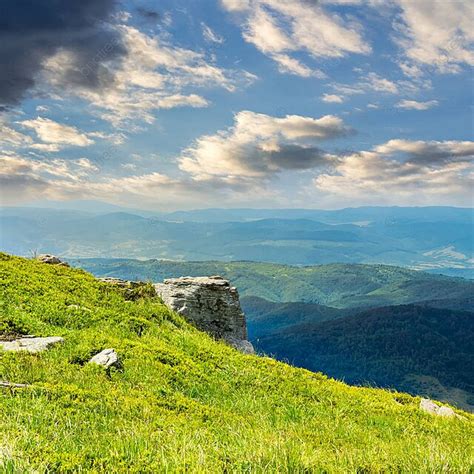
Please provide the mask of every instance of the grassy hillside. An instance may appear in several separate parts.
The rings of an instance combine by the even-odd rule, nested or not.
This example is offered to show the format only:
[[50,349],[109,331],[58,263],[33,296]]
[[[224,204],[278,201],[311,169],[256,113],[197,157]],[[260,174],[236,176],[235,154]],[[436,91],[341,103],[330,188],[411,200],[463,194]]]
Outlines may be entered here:
[[[83,271],[43,264],[1,254],[0,261],[1,289],[1,330],[3,335],[26,334],[65,336],[65,343],[41,354],[0,353],[0,379],[32,385],[22,389],[0,389],[0,470],[17,473],[32,472],[250,472],[467,472],[473,465],[474,417],[463,413],[463,419],[445,419],[420,412],[417,398],[381,390],[356,388],[267,358],[244,355],[194,329],[156,300],[148,298],[128,303],[119,292],[99,282]],[[100,367],[85,364],[91,355],[107,347],[114,347],[123,360],[123,371],[112,370],[109,374]]]
[[162,260],[148,260],[144,261],[121,259],[79,259],[71,263],[89,271],[98,276],[114,276],[134,280],[145,280],[160,281],[165,278],[187,275],[192,276],[218,274],[230,279],[240,292],[241,296],[256,296],[274,302],[311,302],[338,308],[380,306],[428,301],[443,300],[457,302],[470,300],[474,291],[474,282],[462,279],[429,274],[404,268],[382,265],[335,264],[298,267],[266,263],[246,262],[177,262]]
[[[409,305],[369,309],[358,314],[329,321],[321,320],[317,313],[311,322],[309,317],[300,323],[288,313],[281,317],[287,321],[286,325],[264,335],[260,334],[257,345],[259,349],[310,370],[320,370],[334,377],[358,384],[370,383],[379,386],[392,387],[431,396],[436,395],[470,409],[474,409],[474,352],[472,344],[474,336],[474,313]],[[468,396],[468,400],[460,400],[456,394],[452,399],[449,393],[442,392],[445,387],[462,390]],[[272,322],[273,313],[260,316]],[[419,386],[420,377],[425,377],[425,386]],[[428,384],[428,378],[434,379],[434,383]],[[294,325],[289,324],[288,320],[294,320]]]

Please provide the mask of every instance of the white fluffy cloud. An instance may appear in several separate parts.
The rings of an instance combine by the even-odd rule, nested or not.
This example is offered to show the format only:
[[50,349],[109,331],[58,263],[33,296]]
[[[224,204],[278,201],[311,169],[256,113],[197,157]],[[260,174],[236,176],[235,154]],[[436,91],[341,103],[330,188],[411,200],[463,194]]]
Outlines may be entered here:
[[56,151],[58,150],[60,146],[75,146],[82,147],[89,146],[95,142],[85,134],[81,132],[75,127],[63,124],[61,124],[50,119],[38,117],[36,119],[26,120],[21,122],[21,125],[34,131],[39,139],[45,143],[32,146],[46,151],[48,146],[52,146],[51,150]]
[[324,94],[321,99],[323,102],[330,103],[343,103],[344,101],[344,97],[340,95],[332,94]]
[[404,72],[411,76],[419,73],[418,65],[434,67],[441,72],[448,73],[459,72],[462,65],[474,66],[474,52],[472,48],[474,41],[474,3],[470,0],[445,1],[441,0],[394,0],[401,10],[400,19],[396,26],[399,32],[398,41],[412,65],[402,62]]
[[401,100],[397,105],[398,108],[401,108],[411,110],[426,110],[434,107],[438,105],[438,101],[434,100],[422,102],[414,100],[408,100],[404,99],[406,100]]
[[[215,86],[223,88],[231,92],[240,86],[246,85],[256,80],[255,76],[245,71],[235,71],[225,70],[213,64],[203,53],[177,47],[156,36],[150,36],[131,26],[120,25],[116,27],[120,35],[127,54],[118,61],[108,65],[108,69],[103,72],[104,87],[93,89],[82,87],[70,80],[71,71],[74,67],[74,58],[64,50],[59,52],[45,63],[46,77],[48,83],[59,90],[66,90],[92,104],[102,118],[118,127],[128,120],[142,120],[151,124],[155,118],[154,112],[160,109],[167,109],[185,106],[192,107],[206,107],[209,101],[195,92],[189,92],[190,88]],[[88,69],[76,70],[76,74],[88,74]]]
[[240,182],[245,179],[249,180],[266,178],[284,170],[301,170],[326,165],[327,155],[315,146],[315,142],[327,139],[343,136],[350,132],[341,119],[335,116],[328,115],[318,119],[294,115],[279,118],[247,111],[242,111],[235,115],[233,127],[213,135],[203,136],[197,139],[194,145],[185,150],[179,161],[180,169],[199,181],[221,180],[230,184]]
[[46,199],[60,201],[74,199],[94,199],[103,200],[121,205],[145,208],[169,210],[195,206],[196,201],[211,207],[217,202],[239,202],[249,205],[257,199],[274,204],[279,198],[279,193],[265,188],[255,189],[249,195],[247,186],[229,187],[221,182],[210,188],[208,183],[202,183],[185,178],[177,179],[156,171],[119,177],[99,173],[97,167],[87,159],[71,160],[56,159],[52,160],[26,158],[18,155],[0,155],[0,204],[16,204],[33,200]]
[[313,71],[309,67],[289,54],[297,52],[305,52],[316,58],[339,58],[351,53],[366,54],[370,53],[371,48],[361,35],[360,28],[353,19],[349,20],[332,12],[330,13],[318,2],[308,2],[304,0],[223,0],[222,4],[229,12],[238,12],[242,20],[241,24],[244,39],[265,54],[277,62],[280,71],[307,77],[311,75],[321,75],[320,70]]
[[375,147],[370,151],[357,152],[340,158],[335,162],[334,169],[329,173],[322,173],[314,178],[314,184],[319,191],[331,198],[333,202],[350,200],[358,205],[371,204],[406,204],[411,205],[415,202],[420,205],[438,203],[458,205],[468,205],[472,197],[471,189],[474,172],[473,162],[474,154],[474,142],[459,142],[455,141],[435,142],[413,141],[394,139]]

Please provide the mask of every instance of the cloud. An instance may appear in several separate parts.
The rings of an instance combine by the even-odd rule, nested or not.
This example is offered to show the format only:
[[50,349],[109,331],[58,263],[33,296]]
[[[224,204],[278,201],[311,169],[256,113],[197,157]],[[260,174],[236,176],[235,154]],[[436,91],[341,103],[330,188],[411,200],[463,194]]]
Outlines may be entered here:
[[0,153],[0,197],[2,204],[24,202],[31,199],[50,198],[55,198],[62,195],[62,189],[75,188],[79,191],[84,188],[83,197],[87,196],[86,179],[100,170],[91,161],[86,158],[75,160],[54,159],[50,160],[26,158],[16,154],[9,155]]
[[0,144],[3,151],[7,148],[14,148],[25,147],[31,145],[34,141],[27,135],[25,135],[12,128],[7,124],[5,120],[0,117]]
[[399,90],[398,86],[394,82],[380,76],[373,72],[370,72],[367,76],[366,82],[363,82],[362,85],[365,85],[368,89],[379,92],[384,92],[392,94],[398,94]]
[[203,22],[202,21],[201,25],[203,37],[206,41],[212,43],[223,44],[225,40],[224,39],[223,37],[219,35]]
[[289,53],[304,52],[315,58],[339,58],[349,54],[367,54],[371,52],[371,48],[364,40],[360,32],[360,27],[353,20],[347,21],[341,16],[333,12],[329,13],[324,7],[317,2],[309,2],[305,0],[289,0],[285,1],[275,0],[222,0],[222,6],[230,12],[237,12],[240,18],[243,38],[249,43],[253,44],[257,49],[278,63],[280,72],[296,74],[305,77],[309,77],[310,68],[293,57]]
[[229,184],[244,180],[265,179],[285,170],[303,170],[325,165],[328,156],[314,144],[319,141],[344,136],[351,132],[338,117],[330,115],[325,116],[318,119],[294,115],[289,115],[283,118],[274,117],[249,111],[242,111],[235,115],[233,127],[213,135],[208,135],[198,138],[194,145],[185,150],[179,160],[180,169],[191,175],[194,180],[202,181],[221,180]]
[[322,173],[315,177],[313,182],[317,189],[335,202],[345,202],[349,200],[357,205],[374,204],[406,204],[411,205],[415,202],[420,205],[437,203],[441,204],[468,205],[472,199],[471,183],[474,176],[473,158],[474,154],[474,142],[459,142],[455,141],[435,142],[411,141],[394,139],[377,146],[373,150],[357,152],[334,159],[334,167],[330,173]]
[[[118,61],[125,53],[118,31],[110,27],[110,21],[115,8],[116,0],[84,0],[79,2],[40,0],[28,3],[28,7],[16,0],[4,0],[2,4],[2,13],[0,19],[0,62],[3,66],[0,82],[0,105],[13,105],[18,103],[37,83],[45,61],[60,51],[67,51],[71,59],[68,70],[63,71],[64,75],[69,75],[70,80],[81,86],[92,90],[99,89],[108,81],[107,69],[103,66],[112,61]],[[75,73],[87,66],[88,75]],[[107,50],[103,50],[101,55],[96,54],[103,49],[105,45],[112,45]]]
[[418,78],[410,80],[391,80],[380,75],[374,72],[364,72],[361,68],[356,68],[356,71],[359,75],[359,79],[350,84],[333,83],[328,86],[342,98],[354,95],[372,93],[376,93],[393,95],[404,94],[412,94],[418,92],[423,89],[431,89],[431,81]]
[[[86,0],[79,2],[59,0],[53,4],[48,0],[38,0],[26,10],[15,0],[6,0],[0,20],[0,64],[7,65],[2,70],[0,81],[0,109],[6,105],[18,104],[27,94],[64,100],[79,98],[89,104],[91,112],[118,127],[134,121],[153,122],[156,110],[180,107],[207,107],[209,102],[192,88],[220,87],[232,92],[251,83],[258,78],[247,71],[227,70],[219,67],[204,53],[174,46],[167,34],[145,33],[125,23],[130,16],[115,10],[117,0]],[[162,17],[156,12],[138,7],[139,18],[156,23]],[[208,37],[213,32],[207,27]],[[213,40],[220,40],[214,33]]]
[[[26,158],[18,155],[0,155],[0,200],[3,205],[42,199],[60,200],[85,199],[96,199],[123,205],[144,208],[168,210],[194,206],[197,201],[204,205],[211,205],[217,201],[252,203],[254,199],[266,199],[270,202],[276,202],[278,192],[256,188],[250,196],[246,185],[229,187],[223,182],[217,182],[210,186],[208,182],[203,183],[185,178],[174,178],[156,171],[120,177],[107,175],[98,172],[98,168],[87,159],[71,160],[56,159],[52,160]],[[133,167],[127,166],[125,170],[133,171]]]
[[193,107],[205,107],[209,102],[203,97],[195,93],[188,93],[189,87],[221,87],[231,92],[256,80],[256,76],[244,71],[234,71],[224,70],[208,62],[204,53],[176,47],[155,36],[149,36],[131,26],[121,25],[116,27],[120,33],[122,41],[127,53],[113,71],[113,79],[105,90],[94,90],[69,86],[68,78],[63,76],[63,71],[68,69],[67,65],[70,61],[69,53],[62,52],[49,59],[46,65],[48,83],[61,90],[67,89],[71,93],[89,102],[100,117],[118,127],[123,126],[124,122],[141,120],[151,124],[155,120],[154,111],[161,109],[167,109],[186,106]]
[[292,74],[306,78],[310,77],[314,77],[322,79],[327,77],[325,73],[318,69],[312,69],[307,66],[296,59],[288,55],[284,54],[274,54],[272,57],[274,61],[278,64],[278,70],[282,73],[287,73]]
[[433,100],[424,102],[421,102],[413,100],[401,100],[397,105],[398,108],[401,108],[411,110],[425,110],[429,109],[438,105],[438,101],[437,100]]
[[159,12],[145,8],[141,7],[137,7],[136,10],[139,15],[146,21],[152,23],[150,24],[155,24],[162,20],[162,16]]
[[243,12],[250,9],[251,1],[252,0],[221,0],[221,2],[224,8],[231,12]]
[[403,71],[409,75],[418,73],[417,66],[424,66],[433,67],[442,73],[458,73],[463,65],[474,66],[474,52],[472,48],[474,40],[474,30],[472,26],[474,15],[474,5],[471,0],[459,0],[455,2],[431,0],[395,0],[400,9],[400,16],[396,27],[398,31],[397,41],[404,51],[408,62],[403,62]]
[[340,95],[332,94],[327,94],[327,93],[323,95],[321,99],[323,102],[330,103],[343,103],[344,101],[344,97]]
[[[81,132],[75,127],[58,123],[50,119],[38,117],[35,119],[27,120],[21,122],[21,125],[33,130],[41,141],[50,145],[56,145],[59,150],[59,145],[64,146],[74,146],[83,147],[88,146],[94,143],[87,135]],[[39,149],[43,146],[40,144]],[[39,148],[37,144],[35,148]]]
[[433,164],[442,162],[467,161],[472,161],[474,154],[474,142],[470,141],[414,141],[399,139],[393,139],[374,148],[374,151],[380,154],[387,155],[401,154],[407,163],[414,163]]

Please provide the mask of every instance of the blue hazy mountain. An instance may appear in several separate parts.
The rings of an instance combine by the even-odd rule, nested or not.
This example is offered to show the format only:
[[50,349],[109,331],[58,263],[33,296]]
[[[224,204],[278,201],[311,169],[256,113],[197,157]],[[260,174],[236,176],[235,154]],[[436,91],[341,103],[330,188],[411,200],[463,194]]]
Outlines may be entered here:
[[331,211],[309,210],[296,210],[215,209],[175,212],[158,216],[152,216],[120,209],[113,212],[102,212],[99,205],[96,212],[66,209],[4,208],[0,210],[0,244],[3,251],[25,256],[32,251],[56,253],[64,257],[155,258],[178,260],[261,261],[295,265],[338,263],[378,263],[403,266],[456,276],[472,277],[474,273],[473,246],[473,209],[439,207],[417,208],[362,208]]

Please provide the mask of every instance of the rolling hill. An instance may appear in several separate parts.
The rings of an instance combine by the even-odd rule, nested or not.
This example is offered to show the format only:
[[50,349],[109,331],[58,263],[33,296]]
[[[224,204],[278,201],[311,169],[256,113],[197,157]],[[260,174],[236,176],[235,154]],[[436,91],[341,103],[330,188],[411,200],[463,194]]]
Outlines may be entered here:
[[[323,320],[316,313],[313,322],[309,316],[300,322],[291,312],[299,313],[297,308],[288,308],[281,318],[287,322],[283,327],[273,323],[273,313],[260,314],[260,320],[265,319],[273,327],[266,333],[259,324],[253,331],[257,348],[280,359],[311,370],[322,371],[333,377],[355,384],[369,384],[397,389],[444,399],[470,410],[474,410],[474,312],[440,309],[414,305],[399,305],[372,309],[333,320]],[[419,381],[425,378],[425,386],[421,387]],[[457,389],[457,394],[453,394],[453,389]]]
[[113,276],[133,280],[143,280],[160,281],[166,278],[187,275],[194,276],[219,274],[232,281],[243,297],[255,296],[274,302],[306,302],[338,308],[371,307],[413,303],[429,301],[431,305],[439,304],[450,308],[449,300],[460,309],[469,309],[474,289],[474,282],[459,278],[454,278],[385,265],[333,264],[301,267],[252,262],[180,262],[161,260],[99,259],[77,259],[69,261],[74,265],[85,269],[98,276]]
[[[64,343],[44,353],[38,354],[0,352],[0,380],[26,385],[14,388],[4,385],[0,390],[0,429],[1,435],[0,468],[6,472],[239,472],[467,472],[472,466],[474,423],[472,415],[460,412],[461,418],[444,418],[421,412],[418,399],[404,394],[377,389],[351,387],[340,382],[263,357],[244,355],[198,331],[164,307],[158,298],[146,297],[130,302],[121,293],[81,270],[43,264],[2,254],[0,258],[1,296],[0,330],[3,335],[20,334],[53,335],[64,337]],[[93,353],[112,346],[123,360],[122,368],[108,370],[86,363]]]
[[331,211],[305,210],[215,210],[189,211],[155,215],[144,212],[118,209],[114,212],[100,213],[58,209],[0,208],[0,248],[8,252],[21,255],[50,252],[67,258],[88,257],[125,258],[156,258],[178,260],[254,261],[296,265],[342,263],[389,264],[466,277],[474,277],[473,219],[474,215],[472,209],[429,207],[425,208],[366,208]]

